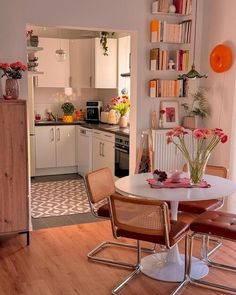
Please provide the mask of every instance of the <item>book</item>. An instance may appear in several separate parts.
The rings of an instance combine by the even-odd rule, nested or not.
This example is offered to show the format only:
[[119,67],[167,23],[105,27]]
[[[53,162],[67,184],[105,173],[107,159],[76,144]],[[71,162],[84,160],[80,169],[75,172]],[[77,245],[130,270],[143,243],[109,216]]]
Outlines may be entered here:
[[150,50],[150,70],[157,70],[158,54],[158,48],[154,48]]
[[150,35],[151,42],[157,42],[158,30],[158,20],[153,20],[150,25],[151,37]]
[[157,96],[156,93],[157,85],[157,81],[155,80],[150,80],[150,87],[149,85],[150,91],[150,96],[151,98],[155,98]]

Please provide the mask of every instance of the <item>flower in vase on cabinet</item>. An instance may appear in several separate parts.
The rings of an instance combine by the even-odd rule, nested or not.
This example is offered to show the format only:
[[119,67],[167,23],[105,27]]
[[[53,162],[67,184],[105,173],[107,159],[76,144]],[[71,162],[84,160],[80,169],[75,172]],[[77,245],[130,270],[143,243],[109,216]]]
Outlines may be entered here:
[[112,101],[114,104],[113,108],[116,112],[120,114],[120,117],[119,121],[120,127],[127,127],[128,122],[127,113],[129,112],[130,106],[130,101],[128,96],[126,95],[122,95],[121,97],[113,98]]
[[0,63],[0,70],[4,71],[1,77],[7,76],[5,87],[5,92],[6,94],[4,96],[5,99],[17,99],[19,96],[19,88],[18,79],[21,79],[22,77],[22,72],[26,71],[27,70],[27,66],[18,61],[17,62],[9,64],[7,63]]

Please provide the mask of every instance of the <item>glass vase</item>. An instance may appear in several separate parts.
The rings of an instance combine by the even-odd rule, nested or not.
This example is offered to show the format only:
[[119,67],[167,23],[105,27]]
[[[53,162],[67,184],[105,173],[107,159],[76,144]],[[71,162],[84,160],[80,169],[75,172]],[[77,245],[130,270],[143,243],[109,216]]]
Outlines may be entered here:
[[187,159],[188,173],[189,178],[190,180],[190,184],[193,185],[199,184],[203,179],[203,177],[207,163],[211,154],[208,152],[201,152],[203,153],[192,154],[194,155],[190,158],[192,159]]
[[7,78],[9,79],[6,79],[5,89],[5,93],[6,93],[4,97],[6,99],[18,99],[19,95],[19,84],[17,79]]

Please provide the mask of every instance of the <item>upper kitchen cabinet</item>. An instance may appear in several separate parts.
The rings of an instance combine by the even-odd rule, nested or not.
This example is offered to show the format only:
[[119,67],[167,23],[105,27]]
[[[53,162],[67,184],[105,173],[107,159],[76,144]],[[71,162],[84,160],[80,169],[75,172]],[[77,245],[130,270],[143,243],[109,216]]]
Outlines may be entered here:
[[92,83],[92,75],[93,77],[92,68],[93,70],[92,61],[92,52],[93,40],[91,39],[79,39],[77,40],[70,40],[70,58],[71,80],[71,84],[72,88],[89,88],[93,86]]
[[[37,87],[69,87],[70,75],[69,51],[69,40],[53,38],[39,38],[39,44],[45,49],[38,52],[39,62],[38,70],[44,72],[44,74],[39,76],[38,77]],[[60,47],[66,51],[67,57],[65,61],[57,61],[55,51],[60,48]]]
[[70,58],[71,80],[71,86],[74,88],[117,88],[117,39],[107,39],[108,51],[108,56],[103,56],[103,49],[100,43],[100,38],[95,38],[89,39],[70,40]]

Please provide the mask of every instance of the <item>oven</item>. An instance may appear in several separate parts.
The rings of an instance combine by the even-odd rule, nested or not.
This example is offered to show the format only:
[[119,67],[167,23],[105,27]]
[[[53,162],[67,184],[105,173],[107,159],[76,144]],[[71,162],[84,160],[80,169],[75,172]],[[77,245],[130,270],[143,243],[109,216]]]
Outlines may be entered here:
[[124,136],[116,135],[115,138],[115,176],[120,178],[121,177],[128,176],[129,174],[129,138]]

